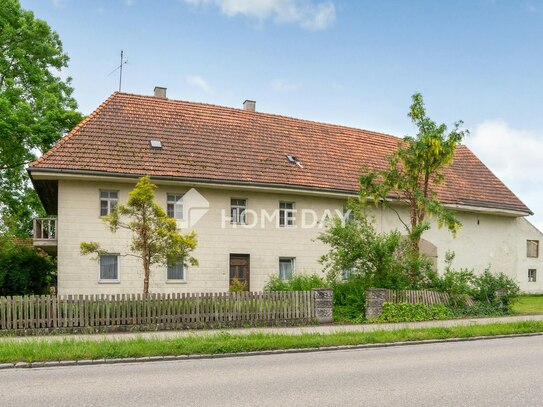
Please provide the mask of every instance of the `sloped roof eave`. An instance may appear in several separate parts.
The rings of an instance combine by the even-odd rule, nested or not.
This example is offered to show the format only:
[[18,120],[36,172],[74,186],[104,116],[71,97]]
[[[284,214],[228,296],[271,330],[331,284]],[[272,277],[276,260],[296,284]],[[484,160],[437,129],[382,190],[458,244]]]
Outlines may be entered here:
[[[240,181],[221,179],[196,178],[175,176],[159,176],[155,175],[150,178],[159,181],[171,181],[192,184],[199,184],[213,186],[233,187],[236,186],[248,188],[275,190],[284,190],[304,192],[308,192],[326,195],[333,195],[347,197],[354,197],[358,196],[358,191],[352,190],[342,190],[330,188],[299,185]],[[137,174],[119,173],[103,171],[75,170],[56,168],[28,168],[29,176],[33,179],[32,173],[45,175],[54,174],[61,174],[64,176],[81,176],[98,179],[108,178],[117,179],[135,180],[147,174]],[[533,215],[533,212],[529,210],[525,211],[509,206],[496,203],[479,202],[478,206],[471,203],[443,203],[445,207],[458,210],[484,212],[485,209],[494,210],[499,214],[506,214],[516,216],[526,216]],[[396,199],[391,196],[390,200],[395,201]]]

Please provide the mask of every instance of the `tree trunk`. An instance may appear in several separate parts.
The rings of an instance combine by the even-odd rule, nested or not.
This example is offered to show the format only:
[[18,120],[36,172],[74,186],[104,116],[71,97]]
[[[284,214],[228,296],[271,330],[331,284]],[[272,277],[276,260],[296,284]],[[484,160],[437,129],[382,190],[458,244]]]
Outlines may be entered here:
[[145,259],[143,260],[144,272],[144,284],[143,291],[144,295],[148,295],[149,294],[149,290],[150,270],[150,266],[148,261]]
[[416,209],[412,208],[411,215],[411,233],[409,237],[410,245],[410,251],[409,256],[411,261],[410,274],[410,281],[413,286],[416,282],[417,278],[417,263],[419,259],[420,249],[420,236],[418,233],[414,235],[413,231],[416,231],[419,223],[419,215]]

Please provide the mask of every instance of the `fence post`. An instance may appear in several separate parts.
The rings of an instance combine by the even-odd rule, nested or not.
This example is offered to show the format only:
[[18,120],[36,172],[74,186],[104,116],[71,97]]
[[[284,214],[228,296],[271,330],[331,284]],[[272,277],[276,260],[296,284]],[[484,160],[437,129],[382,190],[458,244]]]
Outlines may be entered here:
[[387,301],[387,289],[373,288],[367,288],[366,291],[366,298],[365,303],[366,307],[365,314],[366,319],[373,319],[377,318],[381,315],[383,308],[383,303]]
[[328,288],[312,288],[312,294],[314,302],[314,316],[318,323],[322,324],[327,323],[331,323],[333,320],[333,290]]

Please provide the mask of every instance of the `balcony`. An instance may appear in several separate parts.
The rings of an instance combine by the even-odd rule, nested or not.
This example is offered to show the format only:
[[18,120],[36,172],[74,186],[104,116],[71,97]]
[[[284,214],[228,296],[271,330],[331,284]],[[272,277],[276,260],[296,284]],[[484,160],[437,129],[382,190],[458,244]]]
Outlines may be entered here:
[[44,218],[38,218],[34,219],[33,232],[33,242],[34,246],[39,247],[51,254],[56,254],[57,250],[57,218],[53,217],[48,217]]

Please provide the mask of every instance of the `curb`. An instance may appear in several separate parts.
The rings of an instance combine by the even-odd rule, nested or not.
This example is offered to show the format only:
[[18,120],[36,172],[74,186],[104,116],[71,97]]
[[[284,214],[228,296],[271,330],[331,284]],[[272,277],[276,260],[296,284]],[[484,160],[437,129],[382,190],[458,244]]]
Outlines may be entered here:
[[444,343],[467,342],[483,340],[504,339],[510,338],[525,337],[542,336],[543,332],[531,333],[460,338],[436,339],[413,341],[368,344],[352,345],[344,345],[314,348],[299,348],[256,351],[233,353],[211,354],[175,355],[141,357],[86,360],[75,360],[36,362],[26,362],[4,363],[0,364],[0,370],[11,369],[17,369],[42,368],[68,366],[81,366],[128,363],[154,362],[187,360],[212,359],[284,354],[311,353],[315,352],[347,350],[370,349]]

